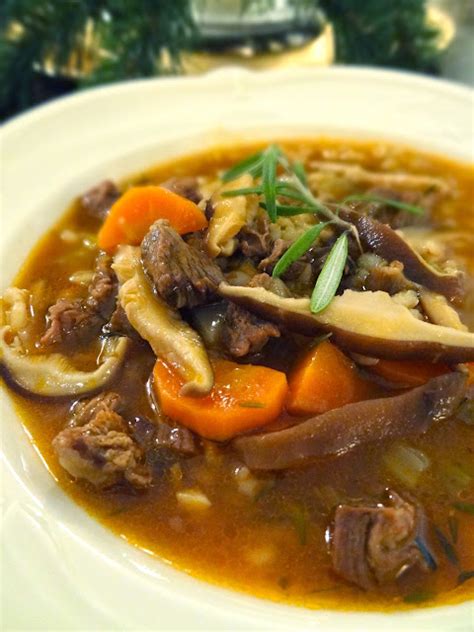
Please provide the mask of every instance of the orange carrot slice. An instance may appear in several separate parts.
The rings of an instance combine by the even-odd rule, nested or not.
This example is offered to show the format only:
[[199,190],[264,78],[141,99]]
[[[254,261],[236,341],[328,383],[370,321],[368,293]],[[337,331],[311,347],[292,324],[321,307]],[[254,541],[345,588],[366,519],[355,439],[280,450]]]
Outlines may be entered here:
[[242,432],[265,425],[275,420],[282,411],[288,387],[285,374],[267,367],[252,365],[241,365],[225,360],[217,360],[213,362],[215,380],[214,387],[208,395],[203,397],[184,396],[180,394],[183,382],[175,370],[158,358],[153,371],[153,385],[163,413],[206,438],[219,441],[227,440]]
[[401,387],[416,387],[424,384],[433,378],[448,372],[450,369],[447,365],[441,364],[436,364],[420,361],[405,361],[387,360],[381,359],[376,364],[368,366],[367,369],[372,372],[388,381]]
[[195,203],[160,186],[151,185],[133,187],[124,193],[112,206],[107,217],[98,234],[98,245],[102,250],[110,251],[120,244],[139,245],[151,225],[158,219],[165,219],[169,220],[174,229],[180,234],[201,230],[207,226],[207,221],[204,214]]
[[327,341],[323,341],[304,356],[296,366],[289,378],[289,392],[286,405],[288,412],[294,415],[319,414],[344,405],[365,399],[369,399],[376,387],[360,377],[354,364],[335,346]]

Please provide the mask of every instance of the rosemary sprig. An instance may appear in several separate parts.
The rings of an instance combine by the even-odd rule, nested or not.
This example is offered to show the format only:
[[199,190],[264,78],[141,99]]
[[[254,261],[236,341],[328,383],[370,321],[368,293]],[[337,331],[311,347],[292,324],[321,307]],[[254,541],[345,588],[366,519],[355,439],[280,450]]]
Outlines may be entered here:
[[341,281],[348,255],[348,240],[347,233],[344,232],[336,241],[328,255],[316,282],[311,298],[310,308],[313,313],[318,313],[322,311],[327,307],[334,297]]
[[394,200],[381,196],[365,194],[355,194],[345,197],[342,204],[346,204],[350,202],[364,201],[381,203],[398,209],[404,210],[413,214],[420,215],[424,214],[424,209],[418,206]]
[[324,222],[315,225],[309,229],[296,240],[293,243],[278,261],[273,270],[272,275],[274,278],[279,277],[296,261],[307,252],[322,231],[330,222]]
[[[245,172],[261,176],[261,183],[255,186],[223,192],[224,197],[255,194],[264,198],[259,203],[267,212],[272,222],[276,221],[279,216],[287,217],[305,213],[313,213],[326,221],[313,227],[293,243],[277,263],[272,276],[277,277],[284,273],[292,263],[301,257],[311,246],[327,223],[333,223],[344,230],[332,248],[319,275],[311,297],[311,312],[317,313],[325,309],[335,295],[341,281],[348,255],[348,232],[352,233],[361,251],[362,249],[357,229],[354,225],[340,218],[338,212],[341,205],[337,206],[334,210],[313,195],[307,184],[307,178],[303,163],[297,162],[292,164],[277,145],[271,145],[263,151],[250,156],[226,172],[223,176],[225,183]],[[289,204],[286,200],[293,200],[295,204]],[[278,178],[277,171],[284,171]]]
[[[322,217],[353,233],[359,245],[359,240],[356,228],[351,224],[343,220],[333,211],[314,196],[307,185],[307,178],[303,165],[297,162],[292,165],[277,145],[271,145],[264,150],[245,159],[223,174],[223,182],[228,182],[244,173],[261,174],[262,184],[221,193],[225,197],[233,197],[241,195],[257,194],[263,196],[266,210],[271,220],[276,221],[278,214],[278,205],[287,207],[284,212],[286,216],[309,212],[308,208],[312,209]],[[278,203],[278,197],[292,199],[304,205],[299,212],[295,210],[288,211],[288,205]],[[278,165],[283,169],[285,178],[277,178]]]

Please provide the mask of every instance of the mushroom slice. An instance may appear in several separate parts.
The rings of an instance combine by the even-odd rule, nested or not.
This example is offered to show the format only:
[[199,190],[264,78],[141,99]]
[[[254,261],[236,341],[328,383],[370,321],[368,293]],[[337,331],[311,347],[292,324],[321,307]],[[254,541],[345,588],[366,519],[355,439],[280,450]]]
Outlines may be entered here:
[[[241,195],[234,197],[219,197],[215,204],[215,208],[209,225],[206,242],[208,253],[213,257],[220,255],[228,256],[232,255],[236,248],[237,243],[235,238],[243,226],[251,220],[257,209],[257,205],[252,203],[248,196]],[[250,187],[253,183],[253,179],[249,174],[245,174],[231,183],[221,190],[221,192]]]
[[99,358],[100,363],[97,369],[89,372],[76,369],[67,357],[59,353],[35,355],[30,355],[23,353],[19,338],[14,335],[14,331],[10,325],[6,325],[0,329],[0,362],[5,379],[19,389],[33,395],[44,397],[59,397],[80,395],[94,392],[104,387],[116,374],[123,364],[128,347],[128,339],[123,337],[108,338],[104,343]]
[[353,182],[382,187],[391,187],[425,191],[430,188],[434,188],[442,194],[446,196],[451,193],[449,184],[443,179],[427,175],[410,174],[402,172],[379,172],[368,170],[356,164],[343,162],[335,162],[314,160],[310,162],[310,169],[314,170],[309,175],[310,182],[318,183],[321,172],[328,172]]
[[374,292],[346,290],[342,295],[336,296],[325,310],[318,314],[311,313],[309,298],[283,298],[260,287],[246,287],[221,284],[218,289],[220,294],[264,318],[284,326],[290,330],[310,336],[318,335],[322,332],[331,332],[336,343],[349,350],[373,357],[393,359],[412,359],[453,363],[474,361],[474,334],[469,332],[429,323],[415,318],[408,308],[396,302],[389,294],[379,291]]
[[363,247],[391,262],[396,260],[403,263],[405,276],[428,289],[443,295],[450,299],[460,299],[463,294],[462,276],[458,274],[446,273],[438,271],[426,261],[411,247],[409,243],[388,225],[380,222],[368,216],[360,214],[355,211],[349,210],[340,213],[341,218],[354,224],[358,231]]
[[383,439],[392,439],[419,435],[427,431],[433,423],[439,422],[450,417],[454,414],[465,394],[466,378],[462,373],[453,372],[432,379],[424,385],[400,395],[352,403],[311,418],[301,423],[282,430],[238,437],[232,443],[241,454],[247,466],[251,469],[267,470],[282,469],[310,463],[314,460],[344,454],[358,446],[366,443]]
[[423,309],[431,322],[435,324],[463,331],[468,331],[468,328],[464,325],[455,309],[450,305],[445,296],[435,293],[425,289],[421,289],[420,294],[420,302]]
[[163,301],[154,294],[142,269],[140,258],[140,248],[129,246],[122,246],[115,255],[113,267],[120,283],[119,301],[130,323],[143,339],[148,342],[156,355],[175,367],[186,382],[181,391],[186,395],[206,395],[211,389],[214,382],[213,372],[205,348],[199,335],[187,324],[182,320],[177,310],[172,309]]

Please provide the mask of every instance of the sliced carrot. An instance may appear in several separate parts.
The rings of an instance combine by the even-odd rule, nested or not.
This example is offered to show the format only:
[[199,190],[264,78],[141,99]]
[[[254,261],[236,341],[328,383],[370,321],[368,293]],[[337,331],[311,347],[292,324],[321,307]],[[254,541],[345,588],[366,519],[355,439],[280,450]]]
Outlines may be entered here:
[[335,346],[327,341],[323,341],[303,357],[292,372],[289,378],[289,392],[286,405],[289,412],[295,415],[318,414],[340,407],[346,404],[370,398],[376,387],[360,377],[354,364]]
[[107,217],[98,234],[98,245],[102,250],[110,251],[120,244],[139,245],[152,223],[159,219],[167,219],[179,234],[201,230],[207,226],[207,221],[204,214],[195,203],[160,186],[149,185],[133,187],[124,193],[112,206]]
[[241,365],[225,360],[217,360],[213,362],[215,380],[214,387],[206,397],[183,396],[180,392],[183,382],[172,367],[158,359],[153,370],[153,385],[161,407],[165,414],[204,437],[219,441],[229,439],[240,433],[269,423],[275,420],[282,411],[288,388],[285,373],[262,366],[250,365]]
[[450,368],[446,365],[442,364],[436,364],[420,361],[405,361],[387,360],[381,359],[375,364],[366,367],[369,371],[378,375],[388,381],[399,386],[412,387],[423,385],[431,379],[445,373],[449,372]]

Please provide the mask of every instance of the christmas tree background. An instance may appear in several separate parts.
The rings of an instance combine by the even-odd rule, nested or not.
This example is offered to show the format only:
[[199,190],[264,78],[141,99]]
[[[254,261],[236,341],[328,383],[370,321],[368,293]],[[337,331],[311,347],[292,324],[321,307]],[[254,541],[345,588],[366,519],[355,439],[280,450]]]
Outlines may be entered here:
[[[182,55],[187,52],[201,50],[207,45],[195,17],[191,0],[4,0],[0,5],[0,115],[4,118],[20,112],[50,96],[89,86],[135,78],[177,74],[183,72]],[[426,21],[426,0],[288,0],[296,6],[315,7],[324,21],[333,27],[337,63],[370,65],[437,73],[438,64],[437,31]],[[242,16],[258,4],[265,10],[265,1],[270,11],[272,0],[241,0]],[[101,53],[91,57],[91,49]]]

